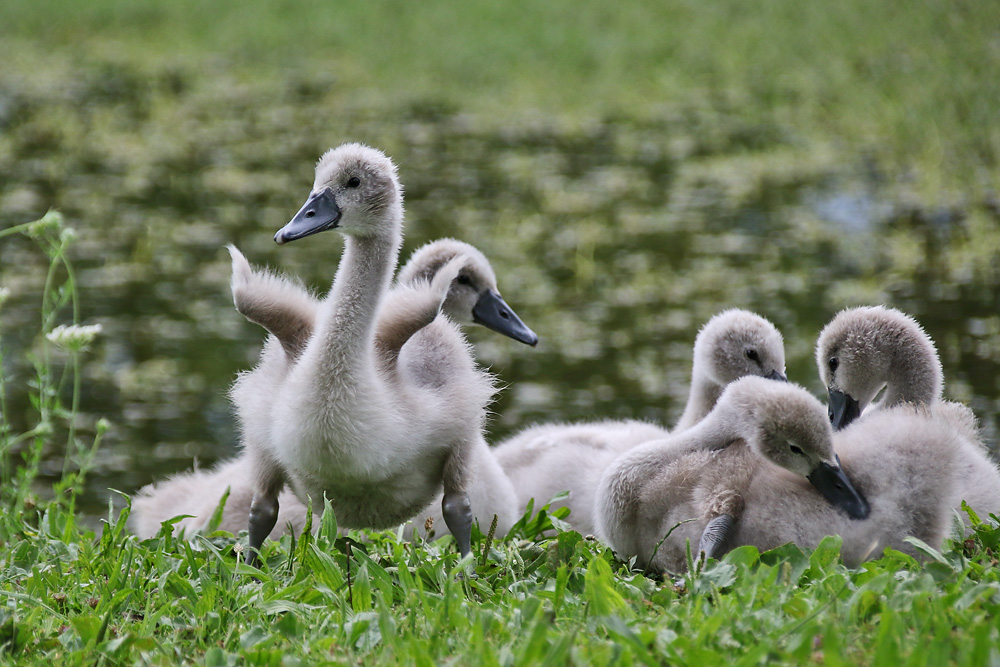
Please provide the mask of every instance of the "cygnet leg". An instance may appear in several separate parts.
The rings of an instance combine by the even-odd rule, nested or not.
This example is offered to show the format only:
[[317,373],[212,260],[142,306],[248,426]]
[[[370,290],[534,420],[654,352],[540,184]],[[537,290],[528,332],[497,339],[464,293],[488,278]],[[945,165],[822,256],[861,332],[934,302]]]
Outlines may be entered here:
[[277,495],[272,496],[259,493],[255,493],[250,507],[248,527],[249,535],[249,550],[246,563],[256,567],[259,559],[259,550],[264,540],[270,533],[277,521],[279,506]]
[[708,522],[703,532],[699,545],[699,554],[703,553],[705,558],[717,558],[721,555],[725,545],[735,528],[735,520],[733,516],[728,514],[721,514]]
[[442,501],[442,514],[446,524],[457,542],[460,553],[463,557],[471,552],[471,529],[473,518],[470,499],[466,492],[453,492],[444,494]]

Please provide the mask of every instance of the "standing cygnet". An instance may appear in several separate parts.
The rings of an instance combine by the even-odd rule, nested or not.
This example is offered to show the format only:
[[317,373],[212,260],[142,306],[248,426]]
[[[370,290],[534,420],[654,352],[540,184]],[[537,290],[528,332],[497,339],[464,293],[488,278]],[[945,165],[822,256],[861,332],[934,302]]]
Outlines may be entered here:
[[[296,281],[253,268],[235,247],[229,246],[233,262],[233,295],[238,310],[251,321],[260,324],[272,334],[255,369],[240,376],[241,396],[250,402],[250,408],[265,425],[271,407],[268,397],[297,359],[313,331],[320,302]],[[245,456],[218,463],[214,468],[178,474],[162,482],[146,486],[133,498],[130,529],[142,539],[156,535],[163,521],[179,515],[190,515],[175,525],[189,533],[207,523],[227,489],[229,493],[219,527],[234,533],[245,528],[253,493]],[[524,343],[535,344],[538,338],[500,297],[493,268],[482,253],[471,245],[453,239],[439,239],[417,249],[397,275],[398,284],[434,291],[431,286],[440,271],[457,257],[465,257],[440,309],[458,323],[479,322]],[[279,518],[269,537],[276,540],[290,524],[296,532],[305,524],[306,507],[287,489],[279,495]],[[478,478],[497,478],[489,488],[502,487],[506,478],[487,450],[484,456],[477,445],[474,465]],[[380,332],[404,315],[393,311],[390,300],[384,303],[376,329]],[[469,491],[475,517],[480,519],[478,510],[488,505],[477,483]],[[376,343],[390,335],[376,335]],[[254,420],[248,414],[243,421]]]
[[[594,503],[599,535],[624,559],[634,558],[641,567],[675,572],[685,565],[687,540],[697,540],[716,518],[742,514],[742,492],[751,484],[764,484],[775,479],[810,487],[817,502],[829,502],[854,519],[867,517],[868,505],[841,469],[831,445],[832,430],[820,405],[807,392],[789,383],[773,382],[757,377],[744,377],[728,385],[709,415],[693,427],[663,439],[641,444],[616,459],[601,477]],[[803,395],[821,409],[800,414],[795,401]],[[724,534],[709,550],[709,555],[719,555],[727,540]]]
[[[416,250],[401,271],[397,281],[380,306],[375,325],[375,348],[382,363],[393,363],[402,346],[412,335],[435,319],[441,310],[457,323],[479,323],[521,342],[534,345],[538,339],[501,297],[496,285],[495,272],[485,256],[473,246],[453,239],[439,239]],[[233,264],[232,292],[237,310],[249,320],[262,326],[271,334],[264,346],[258,365],[250,372],[241,374],[231,392],[232,399],[242,421],[251,433],[266,434],[270,420],[272,393],[295,364],[313,333],[321,303],[297,282],[262,271],[254,271],[240,252],[230,245]],[[440,295],[442,288],[448,291],[442,305]]]
[[[376,317],[374,346],[380,365],[394,366],[405,343],[442,313],[458,323],[477,323],[529,345],[535,345],[538,339],[501,297],[493,268],[481,252],[469,244],[452,239],[440,239],[418,248],[400,271],[396,283],[383,300]],[[259,364],[250,372],[241,374],[230,393],[247,440],[269,432],[274,388],[281,384],[312,336],[320,304],[300,286],[290,281],[252,270],[241,254],[231,247],[233,258],[233,294],[237,310],[272,333],[264,347]],[[485,441],[479,436],[467,454],[468,491],[474,519],[490,520],[493,514],[485,515],[491,507],[505,516],[515,514],[506,504],[497,505],[493,499],[500,493],[507,493],[510,485],[494,460]],[[240,510],[245,489],[232,487],[228,503],[236,513]],[[299,502],[297,511],[304,516],[305,508]],[[285,525],[279,522],[275,529],[279,534]],[[220,498],[222,491],[220,487],[214,494]],[[442,304],[442,289],[446,294]]]
[[347,144],[326,153],[318,162],[313,190],[298,214],[274,236],[279,246],[333,228],[345,236],[345,248],[330,291],[320,307],[314,330],[296,363],[268,398],[272,401],[269,424],[243,422],[245,452],[250,461],[254,494],[249,514],[251,559],[278,519],[278,494],[288,483],[300,499],[328,497],[341,525],[348,527],[386,528],[399,524],[420,510],[444,486],[443,513],[463,554],[468,553],[472,516],[469,501],[469,452],[480,439],[486,408],[494,393],[493,377],[475,366],[468,345],[455,324],[442,315],[408,337],[398,350],[386,354],[376,348],[376,320],[390,283],[402,238],[403,200],[395,166],[382,152],[357,144]]
[[[575,530],[587,535],[595,532],[595,521],[593,516],[594,496],[601,473],[618,455],[642,442],[663,437],[669,432],[657,425],[636,421],[604,421],[593,423],[571,424],[547,424],[531,427],[498,444],[493,451],[515,488],[517,505],[523,514],[532,498],[537,508],[559,493],[568,490],[568,496],[552,504],[553,508],[567,506],[572,510],[566,521]],[[710,410],[727,384],[743,376],[751,375],[784,380],[785,362],[782,336],[767,319],[746,310],[730,309],[716,315],[705,324],[695,340],[691,381],[688,402],[674,432],[684,430],[701,420]]]
[[[876,306],[851,308],[841,311],[823,330],[818,339],[816,357],[821,377],[829,392],[829,416],[835,428],[842,428],[858,419],[863,422],[878,414],[895,410],[902,406],[917,406],[926,408],[934,419],[952,428],[963,441],[976,445],[980,451],[963,457],[958,479],[959,497],[954,507],[959,510],[963,498],[975,509],[989,506],[994,494],[990,486],[997,477],[996,466],[987,453],[975,416],[967,406],[942,399],[943,374],[934,343],[914,319],[895,309]],[[870,403],[884,387],[884,396],[877,404]]]

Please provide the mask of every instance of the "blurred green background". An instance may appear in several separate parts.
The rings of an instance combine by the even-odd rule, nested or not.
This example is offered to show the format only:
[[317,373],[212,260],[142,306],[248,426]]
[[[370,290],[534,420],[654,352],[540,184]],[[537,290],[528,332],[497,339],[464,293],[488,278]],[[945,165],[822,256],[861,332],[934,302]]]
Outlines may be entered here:
[[[300,276],[321,292],[333,277],[341,246],[335,234],[280,249],[270,239],[309,193],[314,162],[326,148],[350,140],[378,145],[398,162],[407,197],[406,253],[444,234],[474,242],[492,259],[506,299],[542,339],[534,351],[484,330],[469,331],[479,356],[507,385],[490,426],[494,441],[531,422],[631,416],[673,423],[684,406],[693,338],[702,323],[724,307],[752,307],[785,333],[791,378],[820,393],[811,351],[818,330],[843,306],[887,302],[920,319],[942,351],[948,396],[971,404],[994,444],[1000,419],[1000,120],[1000,15],[994,1],[841,2],[637,1],[598,5],[566,1],[486,3],[404,2],[153,2],[36,0],[0,6],[0,229],[59,208],[80,234],[75,250],[86,322],[105,326],[87,367],[84,431],[101,415],[114,421],[87,496],[95,508],[107,503],[108,486],[127,491],[191,465],[235,453],[236,435],[225,393],[237,371],[252,366],[263,334],[232,310],[225,243],[236,243],[250,259]],[[5,373],[11,378],[6,419],[16,424],[27,410],[28,361],[47,262],[25,238],[0,242],[0,284],[13,292],[0,314]],[[52,452],[51,474],[59,476],[62,452]]]

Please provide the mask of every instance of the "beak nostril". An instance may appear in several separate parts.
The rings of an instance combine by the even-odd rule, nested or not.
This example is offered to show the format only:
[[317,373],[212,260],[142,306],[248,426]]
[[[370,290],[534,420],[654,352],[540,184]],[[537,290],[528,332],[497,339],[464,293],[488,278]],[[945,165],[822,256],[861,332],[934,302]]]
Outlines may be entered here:
[[305,217],[307,218],[311,218],[315,216],[316,214],[315,210],[310,209],[310,210],[306,212]]

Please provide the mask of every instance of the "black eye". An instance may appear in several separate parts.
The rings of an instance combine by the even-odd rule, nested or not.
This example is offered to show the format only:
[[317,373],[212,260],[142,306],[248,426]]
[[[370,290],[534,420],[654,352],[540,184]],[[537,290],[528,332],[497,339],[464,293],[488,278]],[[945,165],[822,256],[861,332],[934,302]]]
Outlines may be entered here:
[[804,453],[802,449],[795,445],[790,445],[790,450],[794,453],[798,455],[804,455]]
[[838,369],[839,365],[839,361],[837,357],[831,357],[828,362],[829,371],[834,372]]
[[760,361],[758,352],[753,348],[747,348],[745,351],[745,356],[750,360],[759,363]]
[[470,277],[466,274],[459,274],[456,279],[459,284],[466,285],[470,285],[471,281]]
[[352,176],[346,183],[347,188],[355,188],[359,187],[361,182],[360,178],[356,176]]

